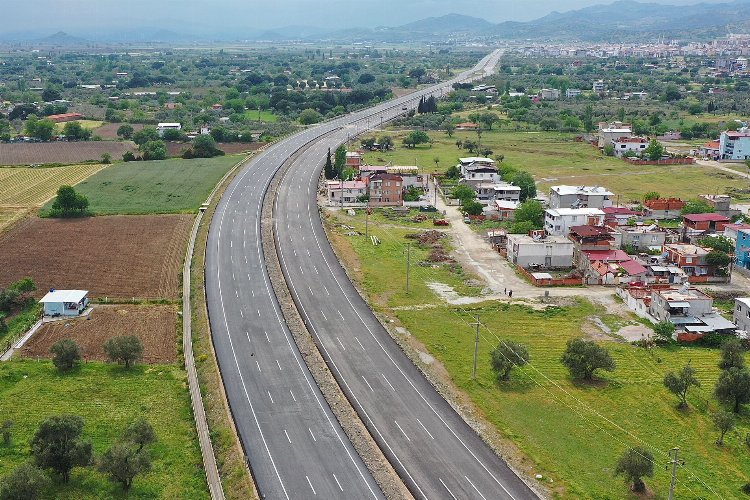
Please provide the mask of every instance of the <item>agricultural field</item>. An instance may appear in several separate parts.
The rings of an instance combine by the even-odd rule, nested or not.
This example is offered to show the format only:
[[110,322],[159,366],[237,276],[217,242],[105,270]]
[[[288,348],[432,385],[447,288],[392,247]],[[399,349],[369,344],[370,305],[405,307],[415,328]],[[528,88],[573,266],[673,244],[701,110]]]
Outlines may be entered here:
[[5,168],[0,168],[0,232],[7,227],[33,209],[42,205],[55,195],[56,190],[62,185],[74,185],[101,170],[105,165],[75,165],[71,166],[42,168],[25,168],[21,167]]
[[153,425],[158,441],[151,447],[152,471],[136,478],[130,491],[126,494],[93,467],[73,469],[70,482],[67,486],[55,478],[42,497],[69,500],[111,498],[160,498],[164,499],[183,498],[199,499],[209,498],[186,387],[185,373],[175,364],[154,366],[139,365],[127,370],[118,365],[88,362],[66,374],[59,374],[50,362],[15,360],[0,364],[0,416],[13,422],[12,445],[0,447],[0,476],[28,460],[30,439],[41,421],[48,416],[68,413],[81,416],[85,422],[83,437],[92,441],[95,456],[100,455],[115,442],[127,424],[138,417],[144,417]]
[[38,296],[51,287],[89,290],[92,298],[106,297],[124,299],[163,299],[174,300],[179,297],[179,279],[186,245],[193,218],[189,215],[157,215],[139,217],[115,216],[74,219],[49,219],[29,218],[17,224],[0,236],[0,253],[3,257],[3,263],[0,267],[0,288],[27,275],[35,280]]
[[109,305],[97,304],[88,318],[70,319],[45,323],[23,347],[19,353],[21,357],[33,359],[46,359],[50,357],[50,347],[56,342],[63,339],[73,339],[81,349],[83,359],[87,361],[103,361],[107,358],[102,346],[109,338],[126,335],[135,335],[140,339],[144,347],[143,362],[149,364],[177,362],[177,311],[174,305]]
[[17,143],[0,143],[0,166],[43,164],[72,164],[90,161],[100,161],[103,154],[108,152],[115,159],[119,159],[127,151],[136,151],[135,145],[129,142],[101,141],[85,141],[83,142]]
[[[116,140],[120,138],[117,136],[117,132],[118,128],[124,124],[121,123],[109,123],[99,122],[103,124],[98,127],[92,130],[93,134],[97,135],[103,139],[108,140]],[[137,132],[143,129],[144,125],[142,124],[130,124],[133,128],[134,132]]]
[[261,110],[260,112],[257,110],[247,110],[244,114],[246,120],[251,121],[257,121],[269,123],[273,123],[277,121],[278,117],[270,111],[266,110]]
[[[92,120],[87,120],[76,120],[74,121],[80,124],[82,128],[89,130],[95,131],[104,125],[104,121]],[[64,127],[66,122],[61,123],[55,123],[55,133],[58,134],[62,133]]]
[[[234,142],[232,143],[217,143],[217,148],[223,151],[228,155],[232,155],[250,152],[256,150],[266,144],[261,142],[247,143]],[[171,142],[166,142],[167,151],[167,155],[171,157],[180,157],[185,151],[191,147],[191,143]]]
[[[584,300],[567,299],[548,309],[491,302],[462,307],[449,306],[428,287],[426,283],[442,283],[454,287],[460,295],[479,294],[478,283],[462,289],[456,288],[454,276],[443,268],[412,265],[410,294],[404,293],[405,257],[401,233],[384,224],[372,224],[369,231],[379,236],[383,243],[374,247],[361,236],[344,237],[339,229],[332,231],[332,240],[342,260],[375,308],[409,331],[409,338],[441,364],[426,368],[437,377],[447,377],[471,406],[504,437],[512,441],[522,455],[535,464],[533,472],[543,474],[545,483],[559,498],[629,498],[627,486],[612,474],[618,456],[630,446],[643,445],[651,450],[656,460],[655,477],[645,479],[655,498],[665,498],[670,479],[659,463],[668,461],[667,450],[678,445],[687,464],[678,477],[678,498],[739,497],[739,489],[750,477],[750,469],[744,437],[750,430],[750,418],[746,413],[738,420],[738,429],[726,438],[724,447],[714,445],[717,435],[709,415],[719,407],[711,394],[719,373],[717,349],[672,346],[647,350],[630,345],[601,331],[593,320],[599,320],[612,328],[634,321],[632,315],[617,308],[611,313]],[[617,364],[617,371],[600,376],[592,385],[573,382],[559,360],[568,339],[581,336],[597,339],[609,349]],[[527,345],[531,356],[531,365],[516,371],[510,383],[497,384],[490,369],[489,354],[502,337]],[[689,362],[697,371],[702,386],[689,395],[690,410],[677,411],[677,400],[661,384],[666,372],[679,369]],[[479,314],[482,323],[477,380],[471,378],[474,315]],[[363,229],[358,218],[338,219],[359,231]],[[417,254],[413,263],[425,255]]]
[[[531,173],[536,180],[539,192],[545,194],[550,186],[558,184],[583,185],[602,185],[621,197],[621,202],[641,200],[644,194],[657,188],[663,195],[687,198],[697,197],[695,187],[700,185],[703,192],[723,194],[735,187],[740,177],[695,165],[673,166],[633,166],[618,159],[602,156],[597,149],[589,144],[575,141],[575,134],[548,132],[510,132],[493,130],[482,132],[482,145],[490,148],[495,155],[504,154],[503,163]],[[365,155],[365,162],[376,165],[391,162],[395,165],[418,165],[423,172],[443,172],[449,167],[458,163],[458,157],[475,156],[464,149],[458,149],[456,142],[460,140],[477,140],[477,133],[465,131],[455,132],[451,139],[445,132],[431,131],[427,134],[433,139],[433,143],[409,149],[400,144],[405,132],[400,132],[393,135],[396,148],[388,152],[370,152]]]
[[195,213],[217,183],[229,169],[244,157],[240,155],[191,160],[173,159],[154,161],[117,163],[77,185],[76,190],[87,197],[90,203],[89,209],[97,215],[124,214]]

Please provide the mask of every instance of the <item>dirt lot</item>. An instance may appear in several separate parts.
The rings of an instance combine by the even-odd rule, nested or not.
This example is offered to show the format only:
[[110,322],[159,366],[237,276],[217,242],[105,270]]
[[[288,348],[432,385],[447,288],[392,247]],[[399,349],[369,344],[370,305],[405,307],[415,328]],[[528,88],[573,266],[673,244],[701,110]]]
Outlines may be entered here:
[[[120,138],[117,135],[117,131],[119,127],[123,125],[122,123],[107,123],[93,130],[93,134],[97,135],[104,139],[109,140],[116,140]],[[140,131],[145,126],[141,124],[130,124],[133,128],[134,132]]]
[[100,161],[103,153],[107,152],[115,159],[120,159],[127,150],[135,150],[134,144],[128,142],[98,141],[89,141],[87,142],[62,142],[40,143],[16,143],[10,144],[0,143],[0,165],[23,165],[57,163],[68,164],[80,163],[87,161]]
[[125,335],[134,335],[140,338],[144,347],[143,361],[147,363],[174,363],[177,358],[176,322],[177,318],[176,306],[112,305],[96,305],[88,319],[81,318],[57,321],[43,325],[20,351],[21,356],[31,358],[48,358],[50,346],[61,339],[73,339],[81,349],[83,358],[87,360],[107,360],[102,346],[109,338]]
[[68,288],[89,290],[92,297],[155,299],[178,299],[179,277],[193,216],[189,215],[157,215],[153,216],[105,216],[80,219],[41,219],[32,217],[18,223],[0,236],[0,287],[26,276],[31,276],[37,284],[37,296],[51,287],[62,289]]

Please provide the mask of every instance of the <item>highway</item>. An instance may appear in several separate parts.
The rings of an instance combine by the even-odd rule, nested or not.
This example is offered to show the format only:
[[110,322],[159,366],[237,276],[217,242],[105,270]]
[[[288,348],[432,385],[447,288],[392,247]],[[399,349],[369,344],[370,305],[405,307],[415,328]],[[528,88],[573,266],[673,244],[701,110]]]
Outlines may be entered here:
[[[455,80],[308,129],[281,141],[248,163],[227,189],[218,206],[210,227],[206,268],[206,292],[214,344],[232,413],[261,495],[268,498],[378,498],[383,496],[333,417],[303,361],[284,322],[266,272],[260,238],[260,221],[263,198],[274,175],[288,160],[293,163],[279,188],[275,206],[276,235],[279,257],[296,304],[331,369],[375,439],[412,492],[422,498],[537,498],[525,484],[496,456],[436,392],[390,338],[348,280],[334,256],[322,228],[315,197],[324,152],[379,121],[386,121],[415,106],[422,95],[443,93]],[[489,73],[499,59],[498,51],[481,60],[474,71],[460,75],[461,80]]]

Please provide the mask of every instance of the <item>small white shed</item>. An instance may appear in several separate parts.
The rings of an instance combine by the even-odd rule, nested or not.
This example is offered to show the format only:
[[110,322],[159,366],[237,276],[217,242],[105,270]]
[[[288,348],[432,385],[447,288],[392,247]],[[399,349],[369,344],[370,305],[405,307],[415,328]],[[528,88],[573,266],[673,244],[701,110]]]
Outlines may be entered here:
[[57,290],[51,289],[40,301],[44,307],[44,316],[78,316],[85,310],[89,302],[87,297],[88,291],[82,290]]

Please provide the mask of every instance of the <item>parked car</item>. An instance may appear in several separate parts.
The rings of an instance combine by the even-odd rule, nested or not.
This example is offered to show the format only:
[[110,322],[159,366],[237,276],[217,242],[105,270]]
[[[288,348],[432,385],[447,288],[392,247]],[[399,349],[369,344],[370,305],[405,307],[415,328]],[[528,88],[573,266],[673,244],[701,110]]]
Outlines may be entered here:
[[449,226],[449,221],[444,219],[434,219],[432,223],[436,226]]

